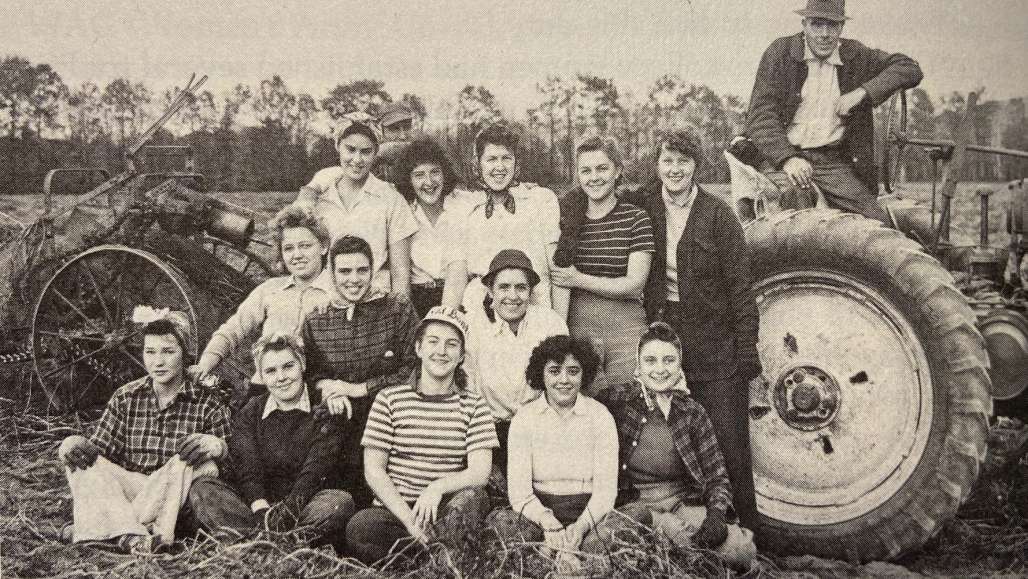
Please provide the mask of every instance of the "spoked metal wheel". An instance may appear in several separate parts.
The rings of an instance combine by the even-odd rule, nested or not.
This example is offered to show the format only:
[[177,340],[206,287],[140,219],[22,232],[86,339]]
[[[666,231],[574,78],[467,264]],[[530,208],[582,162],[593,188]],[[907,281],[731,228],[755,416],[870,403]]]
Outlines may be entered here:
[[189,284],[180,273],[152,253],[124,246],[106,245],[87,250],[62,266],[46,284],[35,306],[32,322],[32,345],[37,376],[52,405],[62,411],[76,410],[104,404],[117,387],[146,373],[141,356],[142,339],[139,330],[131,321],[133,307],[141,305],[182,310],[188,315],[195,333],[197,316],[189,297]]
[[785,211],[751,221],[746,227],[760,319],[759,348],[766,384],[750,391],[750,426],[756,491],[764,544],[773,551],[856,561],[884,560],[920,547],[952,517],[969,492],[985,454],[991,401],[987,358],[974,316],[949,273],[915,242],[873,220],[832,210]]

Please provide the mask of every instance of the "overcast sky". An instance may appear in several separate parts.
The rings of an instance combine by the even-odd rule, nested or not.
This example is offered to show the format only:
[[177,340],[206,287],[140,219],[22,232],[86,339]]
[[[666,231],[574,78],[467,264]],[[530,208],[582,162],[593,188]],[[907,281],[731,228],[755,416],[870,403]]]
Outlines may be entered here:
[[[654,0],[549,2],[542,0],[491,0],[438,2],[396,1],[354,2],[311,0],[293,2],[93,0],[86,2],[35,0],[2,0],[0,7],[0,54],[18,54],[35,63],[48,62],[73,86],[88,80],[102,85],[119,76],[145,82],[156,91],[184,82],[193,71],[210,75],[208,87],[219,93],[240,82],[253,85],[277,72],[294,91],[307,91],[319,98],[337,84],[360,78],[381,79],[393,96],[412,91],[430,102],[453,94],[466,84],[481,84],[492,91],[506,109],[521,112],[533,103],[535,84],[550,74],[590,73],[615,79],[621,88],[643,93],[652,81],[667,72],[747,99],[761,51],[776,37],[798,31],[800,17],[793,14],[806,0]],[[986,99],[1028,95],[1028,0],[851,0],[845,35],[883,49],[908,53],[920,62],[927,77],[922,86],[933,96],[987,86]]]

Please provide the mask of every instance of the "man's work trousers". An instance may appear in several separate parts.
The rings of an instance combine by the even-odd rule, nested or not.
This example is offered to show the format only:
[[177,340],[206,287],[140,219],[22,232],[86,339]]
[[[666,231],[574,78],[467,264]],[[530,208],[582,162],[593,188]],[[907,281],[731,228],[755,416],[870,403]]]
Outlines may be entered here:
[[[804,156],[810,160],[814,168],[813,181],[821,191],[829,207],[860,214],[888,224],[888,217],[877,201],[877,191],[871,191],[865,183],[858,176],[852,163],[843,158],[840,151],[830,148],[804,150]],[[817,193],[812,189],[803,189],[793,186],[783,171],[772,171],[765,173],[781,190],[780,205],[783,209],[800,209],[814,207],[817,201]]]

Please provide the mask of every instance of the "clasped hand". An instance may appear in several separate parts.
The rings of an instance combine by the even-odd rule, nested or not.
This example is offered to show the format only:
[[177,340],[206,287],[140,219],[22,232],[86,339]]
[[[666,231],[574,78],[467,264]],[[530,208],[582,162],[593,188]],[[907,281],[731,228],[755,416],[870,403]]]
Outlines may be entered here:
[[220,458],[224,453],[224,441],[215,435],[199,433],[194,433],[181,438],[177,445],[177,452],[181,459],[191,466],[197,466],[209,460]]
[[415,539],[422,543],[426,543],[429,539],[430,532],[438,517],[439,507],[442,501],[443,494],[430,484],[419,496],[412,508],[413,519],[407,530]]
[[362,384],[351,383],[341,380],[325,380],[318,385],[330,414],[335,415],[345,414],[348,419],[353,417],[353,408],[351,399],[361,397],[367,394],[365,386]]
[[80,469],[84,470],[92,466],[95,462],[100,453],[99,448],[94,445],[90,440],[80,435],[74,435],[65,439],[62,443],[59,450],[59,456],[66,465],[73,471]]
[[565,267],[561,267],[553,266],[550,271],[551,283],[559,287],[568,288],[572,289],[578,287],[581,274],[575,266]]

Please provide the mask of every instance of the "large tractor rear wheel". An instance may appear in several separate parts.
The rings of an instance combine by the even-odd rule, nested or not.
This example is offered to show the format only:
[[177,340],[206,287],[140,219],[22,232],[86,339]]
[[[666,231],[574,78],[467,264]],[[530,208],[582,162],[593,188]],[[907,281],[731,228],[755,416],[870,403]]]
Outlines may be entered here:
[[785,211],[752,221],[745,229],[753,263],[756,297],[760,314],[760,350],[767,386],[751,390],[751,435],[757,496],[766,542],[773,550],[857,561],[888,559],[923,545],[952,516],[969,493],[985,454],[991,403],[987,356],[972,313],[947,271],[912,240],[867,218],[831,210]]

